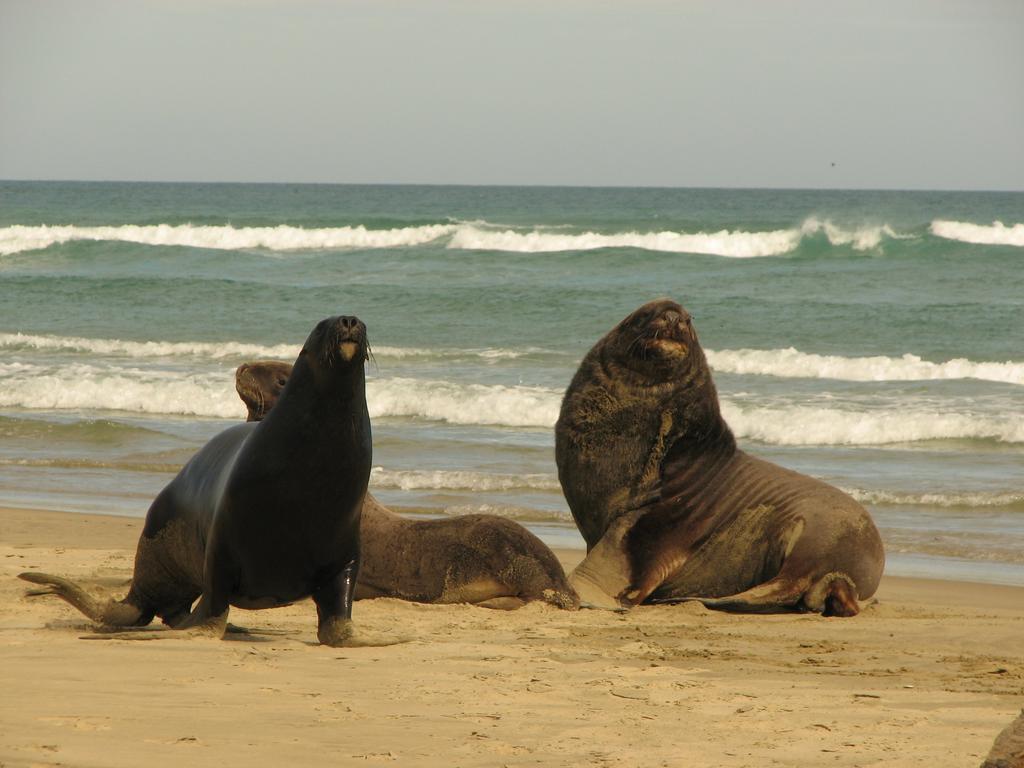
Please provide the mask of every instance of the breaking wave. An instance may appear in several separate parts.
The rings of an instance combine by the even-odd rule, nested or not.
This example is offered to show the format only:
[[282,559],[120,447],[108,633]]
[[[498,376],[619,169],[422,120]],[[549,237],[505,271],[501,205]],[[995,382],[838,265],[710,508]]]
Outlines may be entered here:
[[388,229],[368,229],[363,225],[313,229],[283,225],[272,227],[235,227],[228,225],[132,225],[87,227],[81,226],[17,225],[0,228],[0,256],[41,249],[73,241],[117,241],[159,246],[180,246],[224,250],[263,249],[273,251],[289,251],[349,248],[385,248],[421,245],[448,237],[447,248],[456,249],[530,253],[589,250],[626,247],[652,251],[714,255],[733,258],[749,258],[784,255],[795,251],[803,239],[823,234],[833,246],[848,246],[860,251],[877,249],[886,238],[904,239],[915,236],[896,233],[888,224],[862,225],[850,229],[811,216],[798,227],[763,231],[723,230],[711,232],[674,231],[601,233],[590,231],[579,233],[552,231],[552,226],[536,226],[528,230],[493,227],[486,222],[461,222]]
[[[42,410],[94,410],[241,419],[246,411],[235,394],[230,371],[195,373],[94,365],[40,366],[23,363],[0,363],[4,386],[0,391],[0,406]],[[800,405],[757,408],[722,399],[723,414],[738,437],[775,445],[876,445],[934,440],[991,440],[1009,443],[1024,443],[1024,416],[1010,413],[995,417],[962,412],[943,413],[923,407],[885,408],[857,410]],[[557,420],[563,391],[541,387],[470,384],[396,377],[368,379],[367,398],[371,417],[410,419],[468,425],[550,429]]]
[[716,372],[746,375],[766,375],[787,378],[813,378],[852,381],[904,381],[974,379],[1024,385],[1024,362],[976,362],[961,358],[938,363],[922,360],[919,356],[907,353],[899,357],[876,356],[868,357],[831,356],[803,353],[791,347],[786,349],[764,350],[741,349],[737,350],[707,351],[708,361]]
[[461,227],[449,241],[448,248],[531,253],[574,251],[629,247],[655,251],[703,254],[743,258],[783,255],[795,249],[801,237],[798,230],[781,230],[765,232],[748,232],[723,230],[718,232],[689,234],[669,231],[645,233],[633,232],[614,234],[602,234],[591,232],[579,234],[558,234],[534,231],[526,232],[485,230],[474,227]]
[[804,238],[823,234],[833,246],[851,246],[854,250],[865,251],[877,248],[885,238],[907,239],[915,236],[898,234],[887,224],[862,226],[847,230],[830,221],[810,217],[799,228],[759,231],[726,230],[692,233],[673,231],[649,232],[632,232],[608,234],[589,232],[578,234],[553,233],[542,231],[521,232],[509,229],[499,230],[470,226],[460,226],[449,241],[448,248],[521,252],[527,253],[588,250],[629,247],[653,251],[701,254],[737,258],[748,258],[785,255],[794,251]]
[[982,225],[965,222],[946,220],[933,220],[929,228],[931,233],[938,237],[972,244],[993,245],[1006,245],[1024,247],[1024,223],[1007,226],[998,220],[989,225]]
[[531,490],[560,491],[561,487],[555,475],[541,474],[509,475],[450,470],[388,470],[378,466],[372,469],[370,479],[372,486],[376,488],[390,488],[404,490],[448,490],[503,491],[527,489]]
[[996,418],[964,413],[943,413],[923,409],[919,410],[890,408],[866,411],[858,411],[808,406],[768,407],[741,407],[728,401],[722,401],[723,415],[737,437],[775,445],[799,446],[806,445],[884,445],[936,440],[991,440],[1008,443],[1024,443],[1024,414]]
[[1024,493],[986,493],[982,492],[970,493],[904,493],[888,491],[843,488],[843,490],[861,503],[877,505],[898,506],[926,506],[948,508],[1024,508]]
[[251,227],[175,225],[162,224],[149,226],[131,225],[87,227],[75,226],[26,226],[18,225],[0,228],[0,256],[45,248],[73,241],[117,241],[159,246],[180,246],[224,250],[262,249],[278,251],[354,248],[384,248],[419,245],[433,241],[454,231],[455,225],[442,224],[375,230],[361,225],[330,228],[311,229],[284,225],[273,227]]
[[301,348],[301,344],[273,345],[259,345],[240,342],[196,342],[124,341],[116,339],[99,339],[37,335],[17,333],[0,333],[0,348],[13,349],[29,349],[68,352],[82,352],[110,356],[123,356],[133,358],[193,357],[219,359],[224,358],[270,358],[293,359]]
[[563,394],[561,390],[538,387],[468,384],[455,384],[450,382],[401,378],[391,378],[368,381],[367,398],[371,417],[401,417],[468,425],[551,428],[557,419]]
[[0,364],[0,375],[4,380],[4,387],[0,389],[0,407],[52,410],[108,410],[150,414],[182,415],[238,419],[245,417],[245,408],[234,392],[233,377],[230,372],[185,374],[178,372],[77,364],[57,367],[14,363]]
[[[76,353],[85,353],[143,359],[180,357],[218,359],[271,359],[294,360],[301,348],[301,342],[294,344],[263,345],[234,341],[216,342],[194,342],[133,341],[11,333],[0,333],[0,349],[17,350],[39,350]],[[521,358],[527,356],[556,354],[551,351],[536,347],[513,349],[494,348],[454,349],[407,348],[383,346],[373,346],[373,353],[376,358],[407,359],[456,359],[479,358],[490,361]]]

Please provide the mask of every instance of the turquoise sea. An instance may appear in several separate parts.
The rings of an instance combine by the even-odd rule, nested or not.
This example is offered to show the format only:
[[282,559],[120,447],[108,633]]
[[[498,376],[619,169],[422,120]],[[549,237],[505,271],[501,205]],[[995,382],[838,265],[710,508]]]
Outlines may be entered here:
[[256,358],[293,359],[313,324],[330,314],[356,314],[367,323],[375,358],[368,368],[368,396],[374,431],[373,491],[384,503],[446,515],[483,511],[518,519],[553,545],[582,547],[555,477],[552,430],[563,392],[585,350],[637,305],[669,295],[689,308],[714,370],[726,418],[746,450],[844,488],[869,507],[886,541],[889,573],[1024,585],[1024,193],[0,182],[0,505],[143,516],[156,493],[202,443],[246,413],[232,386],[237,364]]

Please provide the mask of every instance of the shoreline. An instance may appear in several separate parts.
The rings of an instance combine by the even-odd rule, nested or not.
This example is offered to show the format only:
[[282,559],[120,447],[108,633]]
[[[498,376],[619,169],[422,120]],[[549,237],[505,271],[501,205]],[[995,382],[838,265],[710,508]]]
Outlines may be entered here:
[[[0,534],[0,543],[20,547],[71,547],[90,549],[113,549],[134,551],[145,517],[126,516],[0,506],[0,519],[14,524],[4,525]],[[911,576],[892,576],[884,573],[876,598],[893,597],[903,600],[927,600],[936,592],[942,591],[949,599],[993,609],[1001,606],[1024,605],[1024,586]],[[585,552],[582,548],[551,547],[567,574],[582,560]],[[393,511],[403,514],[430,513],[429,509],[410,507],[392,507]]]
[[[884,581],[898,580],[967,584],[997,588],[1002,587],[1024,589],[1024,565],[971,559],[951,556],[923,555],[914,552],[892,551],[887,548],[887,559]],[[536,535],[559,556],[568,572],[582,557],[585,545],[575,528],[568,525],[554,524],[544,520],[509,518],[527,528]],[[59,510],[43,506],[35,507],[0,503],[0,510],[13,510],[20,513],[72,515],[103,519],[144,521],[146,512],[143,506],[140,513],[99,512],[83,510]],[[417,505],[387,504],[388,508],[399,514],[427,519],[452,517],[443,508]],[[938,571],[944,571],[946,575],[934,575]],[[572,565],[566,566],[567,559]]]
[[[84,642],[81,637],[99,638],[90,622],[60,599],[25,597],[27,585],[14,576],[32,568],[77,579],[96,593],[123,594],[143,519],[2,508],[0,512],[0,660],[6,694],[0,702],[0,763],[14,765],[179,765],[183,761],[240,763],[260,766],[319,761],[327,751],[341,762],[384,762],[407,765],[508,766],[564,765],[711,766],[959,766],[980,764],[998,733],[1016,716],[1024,702],[1024,661],[1019,654],[1024,628],[1024,588],[884,576],[879,593],[854,619],[828,619],[809,614],[741,615],[708,611],[701,606],[641,606],[626,614],[592,611],[566,612],[536,602],[512,613],[462,605],[423,605],[391,599],[359,600],[353,614],[360,632],[409,641],[386,647],[331,649],[315,644],[315,610],[309,601],[262,612],[232,609],[231,620],[251,627],[289,630],[289,636],[228,641],[172,637],[151,642]],[[583,551],[558,550],[562,564],[571,567]]]

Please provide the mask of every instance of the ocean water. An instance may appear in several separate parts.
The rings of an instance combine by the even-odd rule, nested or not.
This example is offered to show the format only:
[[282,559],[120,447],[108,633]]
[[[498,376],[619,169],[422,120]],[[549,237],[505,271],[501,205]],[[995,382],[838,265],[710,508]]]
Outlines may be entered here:
[[486,511],[518,519],[553,545],[583,547],[556,481],[552,431],[564,389],[588,347],[638,305],[668,295],[687,306],[712,364],[726,419],[747,451],[841,486],[869,508],[883,533],[889,573],[1024,584],[1024,193],[998,193],[1,182],[0,204],[0,505],[144,516],[150,500],[201,444],[246,413],[233,388],[234,367],[255,357],[293,360],[313,324],[330,314],[356,314],[367,323],[375,359],[368,367],[368,398],[375,434],[371,489],[383,502],[437,516]]

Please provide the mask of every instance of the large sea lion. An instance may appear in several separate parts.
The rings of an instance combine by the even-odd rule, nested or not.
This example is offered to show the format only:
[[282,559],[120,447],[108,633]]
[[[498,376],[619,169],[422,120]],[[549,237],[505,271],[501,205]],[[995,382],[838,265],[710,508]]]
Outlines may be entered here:
[[218,434],[199,451],[151,504],[138,546],[131,586],[126,598],[100,605],[73,582],[32,571],[20,577],[44,586],[95,620],[111,626],[146,625],[157,615],[173,628],[223,634],[229,607],[262,608],[284,605],[311,596],[317,608],[319,642],[332,646],[352,644],[351,609],[359,562],[359,522],[371,466],[371,430],[365,398],[364,364],[369,352],[365,325],[353,316],[324,319],[311,332],[297,359],[290,378],[272,412],[261,422],[237,425]]
[[[355,592],[355,598],[392,597],[424,603],[470,603],[489,608],[514,609],[536,599],[567,609],[578,608],[578,599],[555,555],[539,538],[514,521],[491,515],[466,515],[448,519],[415,521],[404,518],[383,506],[368,493],[361,514],[361,564]],[[236,372],[236,388],[248,408],[250,420],[259,420],[275,406],[282,378],[287,381],[291,366],[273,361],[256,361],[239,366]]]
[[572,514],[588,546],[588,555],[569,577],[584,603],[616,609],[646,602],[671,602],[693,598],[714,609],[758,612],[802,610],[840,616],[856,615],[859,600],[874,594],[885,563],[881,537],[866,510],[849,496],[823,482],[751,456],[740,450],[720,411],[716,389],[689,314],[676,302],[663,298],[640,307],[604,336],[586,355],[567,390],[556,427],[556,458],[560,480]]

